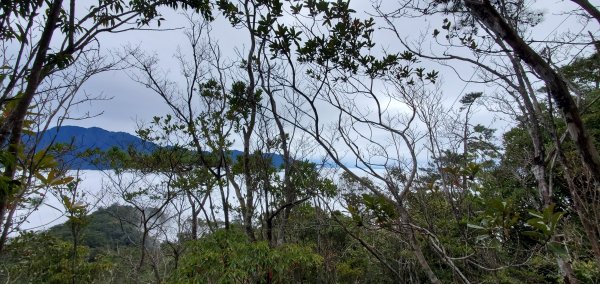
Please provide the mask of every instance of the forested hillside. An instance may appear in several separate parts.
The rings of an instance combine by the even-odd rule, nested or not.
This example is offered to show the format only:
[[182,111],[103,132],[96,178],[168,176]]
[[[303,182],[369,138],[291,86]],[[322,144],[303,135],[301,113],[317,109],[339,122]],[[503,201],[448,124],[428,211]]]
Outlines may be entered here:
[[[0,281],[6,283],[600,283],[600,13],[597,1],[457,0],[330,1],[326,0],[85,0],[7,0],[0,3],[0,110]],[[132,106],[118,103],[123,96],[137,96],[128,89],[114,98],[111,108],[150,119],[137,120],[131,134],[71,125],[93,125],[112,101],[103,89],[127,84],[134,84],[145,97]],[[61,212],[64,224],[24,231],[34,214],[45,208]],[[130,36],[150,38],[179,34],[181,42],[162,41],[173,53],[160,55],[152,46],[127,42]],[[83,187],[82,170],[99,170],[104,178],[91,188]],[[144,106],[152,98],[160,100],[161,113],[150,113]],[[113,79],[90,84],[104,74],[113,74]],[[122,120],[109,127],[125,127]]]

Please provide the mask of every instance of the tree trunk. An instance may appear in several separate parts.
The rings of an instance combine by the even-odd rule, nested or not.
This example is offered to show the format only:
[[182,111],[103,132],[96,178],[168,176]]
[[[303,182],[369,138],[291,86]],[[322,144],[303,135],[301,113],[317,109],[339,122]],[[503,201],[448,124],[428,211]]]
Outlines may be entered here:
[[[440,284],[442,283],[433,271],[429,265],[424,255],[418,242],[413,228],[411,226],[406,230],[408,234],[407,238],[410,245],[417,260],[421,266],[421,267],[428,277],[431,283]],[[398,210],[400,214],[401,224],[409,224],[409,217],[406,211],[401,206],[397,206]]]
[[25,91],[14,109],[9,115],[5,123],[0,128],[0,145],[4,145],[9,139],[9,133],[11,137],[16,136],[20,137],[22,128],[22,125],[34,95],[43,77],[44,69],[46,61],[46,57],[53,34],[60,15],[60,11],[62,6],[62,0],[55,0],[49,8],[48,15],[42,34],[38,43],[38,48],[35,59],[31,68],[30,73]]
[[597,189],[600,184],[600,156],[584,126],[579,113],[579,110],[570,94],[567,84],[555,70],[535,51],[512,29],[491,4],[489,0],[480,1],[464,0],[465,6],[469,8],[471,14],[480,21],[511,47],[517,56],[530,66],[545,83],[549,92],[552,96],[565,119],[568,131],[575,144],[578,153],[590,175]]
[[[6,142],[10,144],[8,148],[10,153],[15,157],[17,156],[17,144],[19,144],[22,133],[23,124],[34,95],[42,79],[45,65],[47,52],[59,17],[62,4],[62,0],[55,0],[50,6],[46,22],[38,44],[38,48],[35,59],[32,66],[25,91],[19,100],[16,107],[8,116],[5,122],[0,128],[0,145],[5,146]],[[6,216],[7,208],[9,204],[9,197],[5,192],[0,195],[0,222],[5,224],[10,223],[9,217]],[[15,166],[7,166],[3,176],[13,179],[16,171]],[[4,245],[6,241],[6,237],[0,238],[0,253],[4,249]],[[7,232],[3,232],[2,236],[6,235]],[[5,230],[8,226],[4,226]]]
[[227,195],[225,193],[224,186],[220,183],[219,182],[219,186],[222,203],[223,208],[224,220],[224,226],[225,230],[229,230],[230,226],[229,215],[229,207]]

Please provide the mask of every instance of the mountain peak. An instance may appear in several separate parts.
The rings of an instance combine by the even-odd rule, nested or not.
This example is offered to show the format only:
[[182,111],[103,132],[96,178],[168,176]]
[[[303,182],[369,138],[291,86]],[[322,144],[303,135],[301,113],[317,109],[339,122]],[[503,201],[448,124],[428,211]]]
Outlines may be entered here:
[[[37,145],[37,149],[43,149],[53,144],[72,144],[76,149],[73,153],[66,156],[64,160],[69,162],[69,166],[75,169],[80,169],[89,170],[98,169],[98,167],[90,162],[76,156],[86,150],[97,149],[104,151],[108,150],[114,147],[124,150],[128,149],[130,146],[145,152],[157,148],[155,144],[145,141],[135,136],[125,132],[114,132],[103,129],[99,127],[91,127],[87,128],[78,126],[62,126],[51,128],[41,133],[38,133],[39,141]],[[26,141],[29,139],[23,139]]]

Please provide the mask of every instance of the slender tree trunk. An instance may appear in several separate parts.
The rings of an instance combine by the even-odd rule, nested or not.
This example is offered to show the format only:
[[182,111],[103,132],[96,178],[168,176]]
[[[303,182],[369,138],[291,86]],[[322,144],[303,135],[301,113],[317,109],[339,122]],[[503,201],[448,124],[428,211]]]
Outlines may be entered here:
[[[582,223],[584,231],[589,239],[590,244],[592,248],[592,252],[597,262],[600,263],[600,245],[598,237],[598,224],[594,222],[590,222],[589,217],[591,215],[587,209],[586,211],[586,205],[579,195],[577,186],[574,182],[573,175],[571,174],[571,170],[568,166],[568,163],[561,146],[561,142],[556,130],[556,126],[553,122],[553,107],[549,97],[548,102],[550,117],[550,122],[549,129],[556,149],[555,154],[559,164],[563,169],[563,175],[566,181],[573,202],[573,206]],[[593,209],[595,205],[591,205]]]
[[[410,227],[406,229],[408,241],[421,267],[428,277],[431,283],[441,284],[442,283],[436,275],[431,268],[422,251],[417,239],[413,228]],[[409,217],[406,211],[399,205],[397,207],[400,214],[401,224],[409,224]]]
[[[254,211],[254,193],[256,190],[252,181],[252,170],[250,166],[250,146],[252,134],[255,126],[258,103],[255,99],[256,83],[254,75],[253,65],[256,47],[256,38],[255,33],[250,32],[250,47],[247,55],[245,67],[249,82],[246,92],[246,98],[249,105],[250,103],[250,112],[246,127],[243,132],[243,137],[244,151],[243,155],[244,169],[244,174],[246,185],[246,210],[243,217],[245,229],[246,233],[251,241],[255,241],[256,239],[252,225],[252,219]],[[255,31],[255,23],[256,19],[254,18],[256,10],[253,15],[250,10],[250,4],[247,0],[244,5],[246,18],[245,20],[247,28],[251,31]]]
[[164,283],[163,282],[161,278],[160,272],[157,265],[154,260],[151,262],[152,272],[153,270],[153,275],[155,279],[155,283],[158,284]]
[[564,283],[569,284],[575,284],[579,283],[579,282],[575,276],[572,267],[570,260],[560,256],[557,256],[556,258],[560,272],[563,277],[563,279]]
[[6,243],[8,239],[8,235],[10,231],[12,225],[14,213],[15,213],[16,209],[15,207],[8,209],[8,214],[5,221],[2,229],[2,233],[0,237],[0,253],[3,252]]
[[71,231],[73,239],[73,243],[71,265],[72,280],[71,283],[74,284],[78,281],[76,281],[77,273],[77,262],[78,254],[77,247],[78,249],[79,229],[73,220],[75,220],[71,214],[71,218],[73,218],[71,222]]
[[148,235],[148,231],[146,221],[144,221],[143,228],[142,238],[140,244],[140,259],[137,266],[137,272],[139,276],[145,261],[146,253],[146,243]]
[[229,230],[230,226],[229,215],[229,207],[227,195],[226,195],[224,187],[221,182],[219,182],[219,186],[222,203],[223,207],[224,221],[225,224],[224,225],[226,230]]
[[541,128],[540,118],[536,110],[537,106],[533,103],[531,98],[536,95],[527,91],[525,79],[526,74],[523,73],[520,64],[512,55],[508,54],[513,66],[517,78],[519,90],[518,91],[522,99],[525,108],[527,120],[525,122],[534,150],[534,156],[532,160],[532,171],[537,183],[543,206],[548,206],[551,202],[552,190],[548,182],[547,168],[545,162],[546,153],[541,132]]
[[197,207],[196,201],[194,199],[191,192],[186,190],[186,195],[191,206],[192,215],[191,219],[191,238],[192,240],[196,240],[198,236],[198,216],[200,211]]

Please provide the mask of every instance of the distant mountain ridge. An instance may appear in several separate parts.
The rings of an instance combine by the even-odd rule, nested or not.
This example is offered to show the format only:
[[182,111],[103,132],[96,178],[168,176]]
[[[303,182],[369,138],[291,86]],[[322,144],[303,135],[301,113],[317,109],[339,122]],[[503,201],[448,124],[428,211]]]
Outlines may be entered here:
[[73,142],[77,148],[81,148],[90,149],[97,148],[104,151],[116,146],[121,149],[126,149],[131,145],[135,146],[139,151],[143,147],[149,147],[149,149],[154,149],[158,146],[154,144],[143,140],[138,137],[125,132],[113,132],[97,127],[86,128],[75,126],[63,126],[59,128],[52,128],[45,131],[40,143],[44,147],[48,147],[54,138],[54,143],[62,143],[69,144]]
[[[40,149],[46,148],[53,143],[72,144],[76,150],[73,154],[69,155],[64,159],[72,169],[92,170],[103,169],[84,159],[77,157],[77,154],[81,153],[89,149],[97,149],[105,151],[115,147],[122,150],[127,150],[130,146],[139,151],[148,153],[158,148],[159,146],[151,142],[146,141],[134,135],[124,132],[116,132],[110,131],[97,127],[88,128],[76,126],[62,126],[59,128],[50,128],[44,132],[37,147]],[[273,166],[280,167],[283,163],[283,156],[276,154],[266,154],[271,156],[272,160]],[[237,150],[231,150],[231,156],[234,160],[243,153]]]

